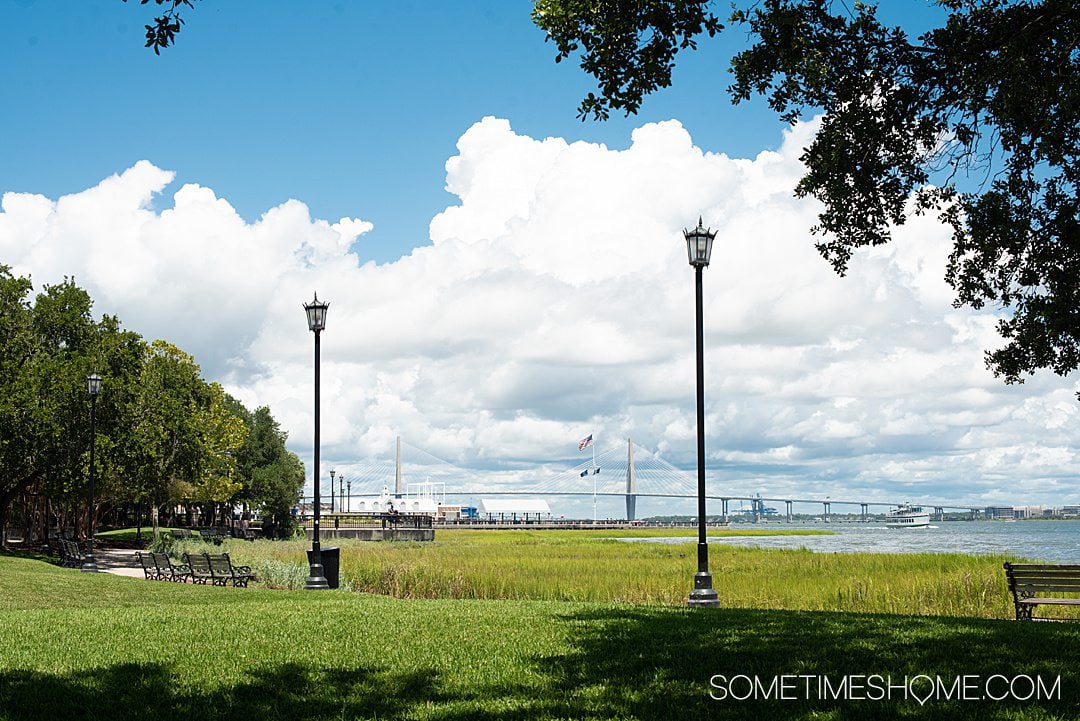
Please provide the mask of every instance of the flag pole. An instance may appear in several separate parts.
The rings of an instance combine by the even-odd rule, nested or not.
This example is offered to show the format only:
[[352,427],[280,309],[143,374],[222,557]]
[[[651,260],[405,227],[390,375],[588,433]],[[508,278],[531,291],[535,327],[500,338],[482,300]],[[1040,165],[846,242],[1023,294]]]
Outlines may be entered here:
[[594,436],[591,432],[589,435],[579,441],[579,452],[590,446],[592,447],[591,464],[580,475],[583,477],[590,473],[594,476],[593,480],[594,482],[593,505],[594,516],[593,521],[595,526],[598,520],[597,511],[597,482],[595,477],[598,472],[595,461],[595,447]]

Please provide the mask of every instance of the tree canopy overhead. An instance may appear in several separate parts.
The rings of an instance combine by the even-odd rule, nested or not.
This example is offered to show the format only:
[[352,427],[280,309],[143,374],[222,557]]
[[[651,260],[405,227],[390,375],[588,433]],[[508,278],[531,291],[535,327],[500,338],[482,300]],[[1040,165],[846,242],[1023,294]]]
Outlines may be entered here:
[[[989,304],[1009,311],[997,326],[1005,345],[987,352],[987,367],[1010,383],[1045,367],[1063,376],[1080,366],[1080,61],[1080,6],[1073,0],[936,0],[946,14],[946,22],[916,38],[879,20],[875,4],[826,0],[760,0],[735,3],[727,22],[749,35],[750,45],[730,60],[734,81],[728,89],[734,103],[761,95],[786,123],[820,112],[821,129],[802,157],[808,170],[795,191],[825,204],[814,231],[823,236],[817,247],[838,273],[845,273],[854,250],[891,241],[891,228],[904,223],[909,213],[936,212],[952,229],[953,249],[944,275],[956,292],[955,305],[979,309]],[[635,114],[647,95],[669,85],[678,52],[695,48],[698,40],[725,30],[708,0],[535,0],[533,20],[557,46],[556,62],[579,54],[582,68],[597,79],[599,93],[589,93],[578,108],[581,118],[605,119],[612,110]]]
[[[146,41],[145,46],[154,50],[155,54],[160,54],[160,50],[174,43],[176,34],[179,33],[184,22],[181,16],[181,8],[195,8],[191,0],[154,0],[162,14],[154,18],[153,24],[148,24],[144,26],[146,33]],[[140,5],[147,5],[151,0],[139,0]],[[129,0],[123,0],[126,4]]]

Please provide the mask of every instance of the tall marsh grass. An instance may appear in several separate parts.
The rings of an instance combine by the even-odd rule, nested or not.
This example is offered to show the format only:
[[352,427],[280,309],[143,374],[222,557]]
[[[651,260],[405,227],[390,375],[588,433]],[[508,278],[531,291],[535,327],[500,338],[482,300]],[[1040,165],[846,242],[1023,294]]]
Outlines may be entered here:
[[[499,531],[439,530],[435,542],[357,542],[348,540],[324,541],[324,546],[340,546],[342,584],[359,591],[401,598],[508,599],[605,602],[678,606],[685,605],[696,567],[695,537],[682,544],[629,543],[591,532]],[[747,548],[711,545],[710,568],[722,606],[764,609],[810,610],[997,618],[1012,617],[1012,607],[999,557],[952,554],[827,554],[804,550]],[[232,541],[225,547],[237,562],[250,565],[273,587],[301,588],[307,573],[306,541],[244,543]]]

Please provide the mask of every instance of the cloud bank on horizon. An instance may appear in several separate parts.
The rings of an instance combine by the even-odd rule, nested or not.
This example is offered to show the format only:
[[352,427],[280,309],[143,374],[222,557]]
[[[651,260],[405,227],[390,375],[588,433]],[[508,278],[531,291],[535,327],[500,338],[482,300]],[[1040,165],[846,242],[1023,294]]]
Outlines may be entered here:
[[310,469],[312,344],[301,306],[316,291],[331,303],[322,345],[322,459],[341,468],[361,467],[365,458],[391,456],[395,435],[437,456],[506,481],[549,475],[577,463],[576,440],[591,432],[603,449],[629,437],[679,466],[694,464],[693,277],[680,231],[699,219],[719,230],[710,267],[705,272],[706,394],[710,493],[853,497],[869,500],[929,499],[969,503],[1076,503],[1077,476],[1076,380],[1041,375],[1021,386],[1005,386],[983,367],[983,350],[996,344],[995,315],[951,308],[952,293],[942,279],[951,238],[934,219],[915,218],[897,231],[895,243],[858,255],[847,278],[838,278],[814,250],[815,203],[792,197],[803,167],[797,160],[815,125],[800,125],[787,132],[780,148],[745,160],[702,151],[676,120],[636,129],[628,149],[515,134],[507,120],[486,117],[466,131],[446,165],[446,189],[460,200],[431,219],[429,242],[392,264],[365,261],[366,220],[312,218],[305,203],[291,199],[249,224],[209,188],[188,184],[175,191],[171,208],[155,208],[175,175],[144,160],[82,192],[57,199],[6,191],[0,214],[0,258],[40,286],[72,275],[95,299],[97,312],[115,313],[132,330],[180,344],[247,406],[269,405]]

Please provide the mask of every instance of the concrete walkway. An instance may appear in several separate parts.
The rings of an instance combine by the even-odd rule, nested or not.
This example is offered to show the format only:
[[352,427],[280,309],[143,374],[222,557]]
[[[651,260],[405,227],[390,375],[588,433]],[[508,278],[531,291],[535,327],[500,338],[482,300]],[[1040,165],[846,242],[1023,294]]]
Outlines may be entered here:
[[100,571],[120,575],[139,578],[146,578],[144,573],[135,555],[135,551],[130,549],[106,548],[94,548],[94,557]]

